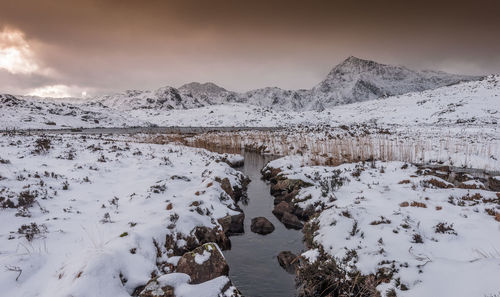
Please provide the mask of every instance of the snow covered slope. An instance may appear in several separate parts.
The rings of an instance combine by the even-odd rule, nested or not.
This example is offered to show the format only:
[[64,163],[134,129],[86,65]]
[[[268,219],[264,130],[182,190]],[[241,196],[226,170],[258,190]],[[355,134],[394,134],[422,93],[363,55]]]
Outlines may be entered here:
[[[336,167],[304,166],[300,156],[288,156],[269,163],[264,170],[279,172],[280,178],[299,179],[313,186],[301,189],[291,203],[305,209],[310,206],[318,214],[308,222],[310,233],[310,250],[303,254],[318,272],[328,266],[328,259],[335,259],[335,263],[350,273],[358,271],[365,275],[371,275],[379,279],[375,283],[382,296],[496,296],[500,290],[500,284],[497,280],[500,270],[500,255],[498,249],[500,245],[500,213],[498,209],[500,202],[500,193],[485,189],[480,177],[462,174],[458,186],[453,183],[453,174],[449,171],[422,169],[400,162],[351,163]],[[480,185],[477,189],[466,186],[474,183]],[[327,291],[329,287],[325,285],[319,289]]]
[[[163,95],[162,100],[149,98],[153,93],[139,91],[131,92],[125,101],[122,96],[108,97],[105,103],[114,107],[105,107],[101,101],[70,104],[64,101],[48,100],[38,98],[0,95],[0,129],[83,127],[101,127],[144,126],[154,125],[163,126],[235,126],[258,127],[286,127],[298,125],[329,125],[334,126],[357,123],[375,124],[386,126],[457,125],[495,125],[499,122],[500,108],[500,76],[492,75],[481,80],[461,83],[435,89],[350,104],[341,105],[320,111],[286,111],[245,103],[236,103],[239,99],[222,89],[215,88],[211,85],[193,85],[181,87],[182,93],[191,95],[190,101],[179,101],[180,95],[175,89],[164,89],[154,93]],[[209,93],[218,94],[217,101],[227,100],[234,103],[207,105],[202,103],[209,99]],[[270,89],[258,95],[278,93],[278,89]],[[304,107],[300,100],[290,99],[291,104]],[[183,106],[190,109],[171,109],[175,106]],[[293,93],[286,93],[290,98],[294,97]]]
[[403,95],[339,106],[319,112],[313,111],[298,112],[290,111],[278,111],[265,107],[260,107],[248,104],[231,104],[207,106],[192,110],[181,110],[162,112],[147,110],[136,110],[131,112],[135,118],[147,119],[160,126],[241,126],[286,127],[292,125],[337,125],[359,123],[374,123],[387,126],[395,125],[410,126],[420,125],[463,124],[473,124],[481,125],[498,123],[500,114],[500,76],[490,76],[482,80],[463,83],[428,91],[411,93]]
[[[189,245],[196,227],[219,228],[218,218],[238,214],[234,202],[221,186],[225,179],[227,188],[241,187],[242,174],[219,161],[227,156],[181,146],[145,144],[75,136],[61,136],[47,137],[3,135],[0,139],[0,217],[0,256],[2,296],[40,297],[45,296],[69,296],[88,297],[103,296],[130,297],[136,288],[147,283],[152,276],[172,272],[180,257],[174,249],[181,250]],[[190,296],[219,296],[220,288],[229,281],[226,276],[194,286],[185,284],[179,291],[191,290]]]
[[139,119],[131,118],[126,114],[122,112],[111,108],[107,108],[101,104],[93,102],[75,103],[68,103],[69,100],[50,99],[48,100],[44,98],[15,96],[4,94],[0,94],[0,129],[46,129],[55,128],[94,127],[119,127],[124,125],[129,126],[147,126],[148,123]]

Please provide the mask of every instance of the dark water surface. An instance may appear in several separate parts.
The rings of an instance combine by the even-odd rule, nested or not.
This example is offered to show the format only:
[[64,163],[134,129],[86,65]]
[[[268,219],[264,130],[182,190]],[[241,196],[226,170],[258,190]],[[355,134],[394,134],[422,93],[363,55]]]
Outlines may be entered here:
[[[297,254],[303,249],[302,236],[302,231],[286,229],[282,223],[278,221],[272,213],[273,205],[273,198],[270,194],[270,186],[262,180],[260,171],[268,161],[274,159],[256,153],[244,152],[245,164],[240,170],[251,179],[248,189],[248,201],[246,205],[240,201],[239,205],[245,213],[245,234],[230,237],[232,248],[224,253],[230,268],[229,275],[235,286],[247,297],[291,297],[296,295],[294,275],[288,273],[280,267],[276,257],[280,251],[287,250]],[[267,235],[260,235],[250,231],[250,225],[251,219],[258,216],[263,216],[272,222],[275,227],[275,231]]]

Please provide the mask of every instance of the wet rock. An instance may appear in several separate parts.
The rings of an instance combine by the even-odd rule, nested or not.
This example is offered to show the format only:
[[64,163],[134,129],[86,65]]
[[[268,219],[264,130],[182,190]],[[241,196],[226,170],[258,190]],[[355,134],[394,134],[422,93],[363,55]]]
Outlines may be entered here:
[[291,213],[285,212],[280,220],[287,228],[298,229],[302,229],[303,225],[301,221],[299,220],[297,216]]
[[233,215],[229,215],[219,219],[218,221],[221,225],[223,229],[224,233],[228,235],[244,233],[244,217],[245,217],[244,213],[239,213],[241,214]]
[[278,254],[277,258],[280,265],[283,268],[288,272],[291,273],[295,273],[295,272],[298,267],[298,260],[297,256],[289,251],[283,251]]
[[217,247],[215,243],[207,243],[197,248],[191,252],[185,253],[179,261],[177,267],[177,272],[184,273],[190,276],[191,280],[191,284],[198,284],[215,278],[223,275],[227,276],[229,272],[229,267],[224,257]]
[[252,219],[251,224],[251,230],[252,232],[264,235],[268,234],[273,232],[275,228],[273,224],[267,219],[264,217],[257,217]]
[[292,212],[292,208],[289,203],[285,202],[286,201],[281,201],[279,204],[275,205],[275,206],[272,212],[278,219],[280,219],[282,218],[284,213],[290,213]]

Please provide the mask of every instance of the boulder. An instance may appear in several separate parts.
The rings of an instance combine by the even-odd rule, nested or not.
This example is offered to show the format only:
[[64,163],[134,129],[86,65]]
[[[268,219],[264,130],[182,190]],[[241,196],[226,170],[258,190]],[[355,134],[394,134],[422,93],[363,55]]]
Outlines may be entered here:
[[298,261],[297,256],[289,251],[283,251],[278,254],[277,258],[280,265],[283,268],[288,272],[291,273],[295,273],[295,272],[298,267]]
[[221,225],[223,229],[224,233],[228,235],[244,233],[244,217],[245,217],[244,213],[239,213],[241,214],[232,215],[228,215],[222,218],[218,219],[218,221]]
[[303,227],[303,225],[296,215],[286,212],[285,212],[281,218],[280,220],[287,228],[296,229],[302,229]]
[[243,212],[242,213],[235,215],[231,216],[231,224],[229,229],[229,233],[232,234],[244,233],[244,220],[245,216]]
[[268,234],[273,232],[275,228],[273,224],[267,219],[264,217],[257,217],[252,219],[251,224],[251,230],[252,232],[264,235]]
[[282,201],[276,205],[275,206],[272,212],[278,219],[281,219],[284,213],[288,212],[289,213],[293,212],[292,211],[292,208],[289,203],[285,202],[286,201]]
[[177,272],[189,275],[191,279],[191,284],[198,284],[215,278],[221,276],[227,276],[229,272],[229,267],[224,257],[215,243],[207,243],[189,252],[185,253],[178,262],[177,268]]

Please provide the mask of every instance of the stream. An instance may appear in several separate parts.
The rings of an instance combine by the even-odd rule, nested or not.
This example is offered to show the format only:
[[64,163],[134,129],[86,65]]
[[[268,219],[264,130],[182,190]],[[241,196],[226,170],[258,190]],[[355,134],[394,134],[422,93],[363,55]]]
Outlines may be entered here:
[[[262,180],[260,171],[266,163],[275,158],[268,156],[264,156],[257,153],[244,152],[245,159],[244,166],[238,169],[251,179],[248,189],[248,202],[239,201],[239,205],[246,215],[244,223],[245,233],[240,235],[231,236],[231,250],[223,251],[230,268],[229,275],[235,286],[247,297],[291,297],[296,295],[295,282],[295,276],[286,272],[278,263],[277,256],[281,251],[288,250],[295,254],[304,249],[302,241],[303,235],[300,230],[287,229],[272,213],[273,205],[273,198],[270,194],[270,186]],[[275,227],[275,231],[267,235],[262,235],[251,232],[250,227],[251,219],[260,216],[266,217]]]
[[[261,169],[270,161],[277,157],[262,155],[258,153],[241,151],[244,158],[244,165],[237,169],[251,179],[247,192],[248,200],[238,202],[245,215],[243,234],[230,236],[232,249],[223,252],[230,268],[229,276],[233,283],[245,297],[291,297],[296,296],[295,275],[287,273],[278,263],[277,256],[281,251],[289,251],[298,255],[305,248],[302,241],[303,235],[300,230],[288,229],[272,214],[274,197],[270,195],[270,185],[261,179]],[[156,133],[163,132],[200,133],[211,131],[210,128],[173,128],[158,127],[154,128],[114,128],[78,129],[74,131],[64,130],[32,130],[26,132],[35,133],[63,134],[68,132],[86,134],[115,133],[119,134],[128,133]],[[253,233],[250,229],[251,219],[260,216],[265,217],[274,224],[275,229],[272,233],[265,235]],[[246,128],[211,128],[217,131],[243,130]],[[269,128],[259,128],[264,131],[272,129]],[[233,150],[228,153],[238,153]],[[220,153],[227,153],[223,149]]]

